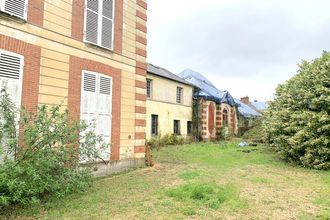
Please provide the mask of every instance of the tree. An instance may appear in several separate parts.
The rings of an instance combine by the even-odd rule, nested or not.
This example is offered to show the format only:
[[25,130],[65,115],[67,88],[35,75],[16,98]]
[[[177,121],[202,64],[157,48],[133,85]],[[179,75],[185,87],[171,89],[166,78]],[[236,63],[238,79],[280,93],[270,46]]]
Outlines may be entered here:
[[277,87],[274,101],[270,105],[268,110],[265,115],[264,127],[266,135],[265,137],[270,146],[278,152],[282,158],[287,161],[296,163],[308,168],[321,169],[330,169],[330,119],[329,115],[330,111],[330,53],[325,51],[321,57],[310,62],[304,61],[299,65],[299,69],[297,74],[285,83]]

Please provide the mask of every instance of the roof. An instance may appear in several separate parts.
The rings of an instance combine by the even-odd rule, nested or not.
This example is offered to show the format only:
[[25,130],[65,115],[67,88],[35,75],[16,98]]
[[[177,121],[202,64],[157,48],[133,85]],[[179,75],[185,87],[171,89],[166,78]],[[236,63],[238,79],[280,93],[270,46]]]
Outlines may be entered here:
[[205,77],[200,73],[197,72],[190,69],[187,69],[182,72],[178,75],[181,77],[185,80],[194,85],[200,89],[198,92],[197,96],[205,98],[205,99],[214,101],[217,103],[226,103],[232,106],[236,104],[233,98],[228,91],[222,91],[220,90],[216,87]]
[[240,114],[244,117],[251,118],[260,116],[260,113],[259,113],[251,107],[250,106],[245,104],[239,100],[237,99],[235,99],[235,103],[236,102],[238,106],[238,110]]
[[148,64],[147,71],[148,73],[159,76],[165,78],[188,85],[193,87],[195,86],[180,77],[169,71],[168,70],[158,66],[152,64]]
[[259,111],[265,111],[268,107],[268,102],[251,102],[251,106],[252,105]]

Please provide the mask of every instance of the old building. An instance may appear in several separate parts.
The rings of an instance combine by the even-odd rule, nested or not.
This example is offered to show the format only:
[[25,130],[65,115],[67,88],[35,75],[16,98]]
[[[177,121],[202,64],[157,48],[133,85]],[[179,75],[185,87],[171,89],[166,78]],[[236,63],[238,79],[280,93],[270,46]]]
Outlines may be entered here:
[[173,134],[185,136],[192,134],[192,108],[193,86],[186,81],[176,75],[165,69],[151,64],[148,65],[147,82],[147,116],[146,114],[147,127],[146,131],[148,139],[154,136],[169,134]]
[[58,0],[54,1],[32,0],[0,0],[0,89],[6,87],[17,105],[21,105],[34,112],[39,104],[59,104],[68,109],[74,119],[83,119],[96,122],[96,131],[111,143],[111,148],[107,149],[103,154],[104,159],[111,161],[108,171],[120,167],[135,166],[143,162],[145,154],[146,86],[146,22],[147,18],[146,14],[147,6],[145,0]]
[[192,70],[188,69],[178,75],[185,80],[194,85],[197,89],[194,95],[198,100],[200,108],[198,111],[201,115],[200,114],[201,121],[198,123],[200,132],[201,138],[205,140],[213,140],[217,138],[217,133],[224,127],[228,127],[229,132],[233,134],[237,134],[238,129],[237,124],[237,114],[236,105],[235,101],[228,91],[221,91],[214,86],[210,81],[201,74]]

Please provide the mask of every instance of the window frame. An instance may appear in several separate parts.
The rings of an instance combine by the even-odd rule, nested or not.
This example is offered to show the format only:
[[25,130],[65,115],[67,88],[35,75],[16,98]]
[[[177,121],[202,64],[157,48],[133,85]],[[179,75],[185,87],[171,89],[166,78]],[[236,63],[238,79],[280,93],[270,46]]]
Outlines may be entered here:
[[176,103],[179,104],[183,104],[183,87],[177,86],[176,97]]
[[[158,136],[158,132],[159,122],[158,118],[159,120],[159,116],[155,114],[152,114],[151,117],[151,135],[154,136]],[[154,119],[156,119],[156,124],[155,131],[157,132],[153,132],[154,130]]]
[[[147,77],[146,82],[146,94],[147,98],[151,99],[152,98],[152,94],[153,88],[152,90],[153,80],[152,79],[148,79]],[[149,97],[148,94],[148,82],[150,82],[149,91]]]
[[[174,120],[173,123],[173,133],[176,135],[181,135],[181,121],[179,120]],[[176,122],[178,126],[177,125],[177,130],[176,127]]]
[[193,133],[193,125],[192,121],[187,121],[187,135],[191,136]]
[[102,46],[102,20],[103,16],[102,12],[103,6],[103,0],[97,0],[99,5],[98,20],[97,43],[96,44],[87,40],[86,39],[87,29],[86,31],[87,21],[87,10],[89,10],[87,7],[87,1],[89,0],[84,0],[84,21],[83,38],[83,42],[87,44],[93,45],[113,52],[114,50],[114,46],[115,40],[114,42],[115,20],[115,12],[116,0],[113,0],[112,11],[112,31],[111,48],[109,48]]
[[[228,114],[229,116],[228,112],[229,112],[225,107],[222,111],[222,121],[224,126],[228,126],[229,124],[229,117]],[[226,111],[226,115],[225,113]]]
[[28,14],[28,10],[29,0],[23,0],[25,1],[24,4],[25,5],[24,12],[24,17],[19,16],[13,13],[6,11],[5,10],[5,0],[0,0],[0,12],[2,12],[8,14],[8,15],[13,16],[17,18],[22,19],[22,20],[27,21]]

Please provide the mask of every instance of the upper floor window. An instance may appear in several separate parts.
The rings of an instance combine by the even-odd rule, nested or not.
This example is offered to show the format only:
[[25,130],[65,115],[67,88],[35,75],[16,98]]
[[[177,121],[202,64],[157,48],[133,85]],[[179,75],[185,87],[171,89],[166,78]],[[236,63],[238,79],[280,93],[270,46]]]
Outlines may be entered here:
[[176,100],[177,103],[182,104],[182,102],[183,98],[182,100],[183,94],[183,88],[179,87],[177,87]]
[[18,17],[22,19],[27,20],[27,10],[28,0],[0,0],[0,10],[11,15]]
[[108,49],[113,50],[114,28],[114,8],[115,0],[85,0],[86,5],[85,10],[85,22],[84,41]]
[[152,88],[152,80],[148,79],[147,80],[146,82],[147,86],[146,84],[147,89],[146,87],[147,93],[147,97],[150,98],[151,98]]

